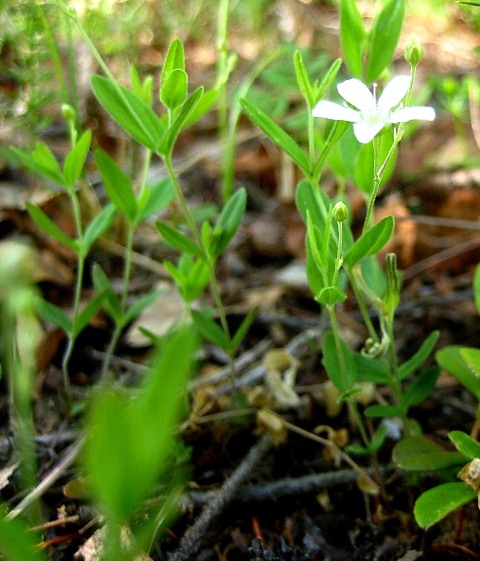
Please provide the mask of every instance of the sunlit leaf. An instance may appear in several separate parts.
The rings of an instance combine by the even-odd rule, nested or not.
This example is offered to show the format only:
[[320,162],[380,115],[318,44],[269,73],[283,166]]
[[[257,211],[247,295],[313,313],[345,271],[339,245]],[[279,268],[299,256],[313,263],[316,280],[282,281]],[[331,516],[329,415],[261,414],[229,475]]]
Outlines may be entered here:
[[476,492],[463,482],[449,482],[437,486],[423,493],[416,501],[413,512],[417,524],[422,528],[427,528],[433,525],[461,506],[466,504],[475,499],[476,499]]

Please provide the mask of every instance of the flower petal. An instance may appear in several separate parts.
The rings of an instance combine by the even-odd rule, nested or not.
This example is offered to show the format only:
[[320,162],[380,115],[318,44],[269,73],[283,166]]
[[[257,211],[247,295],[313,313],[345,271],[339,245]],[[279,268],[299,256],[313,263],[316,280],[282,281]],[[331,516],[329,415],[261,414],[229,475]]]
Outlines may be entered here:
[[429,107],[421,106],[413,106],[411,107],[401,108],[394,111],[389,117],[388,121],[391,123],[402,123],[407,122],[413,120],[425,120],[430,121],[434,120],[435,116],[435,112],[433,108]]
[[411,76],[401,75],[393,78],[385,87],[378,101],[378,109],[382,112],[387,112],[397,106],[407,93],[411,82]]
[[375,100],[372,94],[366,85],[357,79],[353,78],[338,84],[337,89],[339,93],[344,99],[355,107],[362,111],[367,111],[371,113],[375,111]]
[[314,117],[318,117],[342,121],[356,122],[359,118],[359,113],[353,109],[325,100],[320,100],[312,110],[312,114]]
[[353,127],[355,136],[359,142],[365,144],[369,142],[382,130],[384,124],[383,122],[371,125],[363,121],[359,121],[361,122],[354,123]]

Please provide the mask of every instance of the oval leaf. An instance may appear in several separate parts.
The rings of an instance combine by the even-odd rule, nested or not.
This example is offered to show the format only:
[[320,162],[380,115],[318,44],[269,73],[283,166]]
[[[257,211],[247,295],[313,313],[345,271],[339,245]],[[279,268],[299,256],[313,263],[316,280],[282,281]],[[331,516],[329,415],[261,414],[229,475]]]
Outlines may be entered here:
[[203,259],[204,256],[202,250],[191,240],[180,231],[158,221],[156,224],[157,229],[164,239],[167,244],[178,250],[195,256]]
[[308,158],[291,136],[280,127],[261,110],[246,99],[242,99],[240,102],[243,108],[252,121],[268,136],[268,138],[288,154],[297,165],[308,175],[310,171]]
[[166,129],[153,110],[140,98],[129,90],[106,78],[98,75],[94,75],[91,82],[94,93],[100,103],[118,124],[140,143],[153,151],[157,148]]
[[78,253],[78,247],[77,242],[68,236],[37,206],[27,202],[26,205],[27,210],[30,216],[37,225],[48,235],[70,248],[76,253]]
[[105,189],[110,200],[120,212],[122,212],[131,222],[135,221],[137,213],[137,203],[131,181],[112,158],[102,150],[98,150],[95,154],[95,160],[103,182]]
[[458,451],[471,459],[480,458],[480,443],[472,438],[467,434],[461,431],[451,431],[448,435],[449,439],[453,442]]
[[405,0],[390,0],[384,7],[375,19],[373,26],[370,32],[369,39],[368,57],[366,75],[366,82],[372,82],[377,78],[392,60],[394,52],[398,42],[402,28],[405,9]]
[[364,233],[359,237],[345,254],[344,259],[344,264],[351,267],[365,257],[376,254],[379,250],[383,248],[390,239],[393,233],[394,227],[394,220],[393,216],[387,216]]
[[440,331],[432,331],[423,342],[417,352],[408,360],[399,367],[398,374],[399,379],[402,380],[409,376],[427,360],[433,349],[440,335]]
[[392,458],[395,464],[399,467],[407,470],[418,471],[436,471],[456,467],[460,467],[468,461],[469,458],[458,452],[445,450],[423,435],[419,435],[406,438],[396,444],[393,451]]
[[365,42],[367,35],[363,25],[362,19],[357,7],[355,0],[341,0],[340,25],[340,41],[342,50],[346,64],[351,74],[355,77],[361,79],[363,74],[362,61]]
[[468,347],[454,346],[449,346],[437,352],[435,356],[437,361],[440,366],[448,371],[452,375],[469,391],[475,396],[477,400],[480,400],[480,378],[478,378],[465,359],[462,353],[465,349],[470,350]]
[[174,69],[168,76],[162,85],[160,92],[160,100],[168,109],[173,110],[180,106],[185,101],[188,91],[188,75],[183,69]]
[[64,165],[64,174],[66,182],[68,183],[70,187],[74,187],[75,184],[81,176],[90,147],[91,139],[91,131],[86,131],[78,141],[75,146],[66,157]]
[[415,519],[418,525],[423,528],[428,528],[461,506],[468,503],[476,498],[476,492],[463,482],[451,482],[442,484],[423,493],[417,500],[413,510]]

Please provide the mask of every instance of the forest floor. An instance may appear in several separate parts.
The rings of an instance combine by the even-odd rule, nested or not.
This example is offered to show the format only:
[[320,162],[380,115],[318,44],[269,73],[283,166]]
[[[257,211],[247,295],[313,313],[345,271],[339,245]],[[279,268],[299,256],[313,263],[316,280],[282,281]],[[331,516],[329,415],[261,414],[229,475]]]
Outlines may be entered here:
[[[323,446],[304,436],[320,426],[349,430],[353,441],[356,437],[345,411],[328,417],[322,391],[326,376],[319,351],[322,335],[329,325],[310,293],[304,270],[304,227],[294,205],[295,167],[245,119],[241,120],[235,167],[236,184],[248,190],[248,207],[244,222],[217,269],[230,326],[237,326],[252,306],[258,309],[253,325],[237,356],[239,371],[237,404],[234,410],[225,356],[212,346],[203,345],[201,368],[191,387],[192,412],[182,427],[182,439],[191,451],[191,472],[183,499],[182,513],[150,553],[152,559],[232,560],[469,561],[480,559],[480,530],[478,505],[471,504],[428,530],[420,530],[412,516],[413,502],[436,478],[425,476],[414,480],[393,467],[391,460],[392,439],[378,457],[384,489],[382,497],[366,497],[357,486],[357,472],[346,464],[336,465]],[[403,274],[402,300],[396,318],[396,342],[400,358],[408,358],[432,330],[441,330],[437,348],[452,344],[479,345],[480,321],[472,299],[472,273],[480,258],[480,115],[477,104],[464,108],[471,120],[458,126],[435,98],[437,118],[402,143],[394,175],[380,195],[376,218],[392,213],[396,219],[396,231],[387,251],[396,251]],[[73,225],[62,196],[46,195],[41,183],[4,164],[0,180],[0,235],[5,238],[20,235],[33,239],[40,256],[37,277],[44,297],[67,310],[74,285],[73,254],[40,234],[25,211],[24,200],[35,200],[58,225],[71,234]],[[79,433],[78,423],[66,417],[62,399],[61,361],[65,340],[61,331],[46,327],[39,355],[34,406],[38,445],[40,480],[63,460]],[[98,559],[93,540],[99,525],[97,514],[70,488],[80,473],[75,465],[67,465],[43,496],[47,523],[44,528],[44,543],[54,561]],[[418,89],[429,83],[429,76],[456,77],[478,74],[480,34],[454,10],[455,17],[442,19],[419,14],[407,20],[403,38],[416,31],[425,45],[425,58],[419,69]],[[182,314],[183,304],[160,262],[173,254],[159,243],[154,224],[143,224],[136,236],[132,293],[141,294],[160,284],[165,293],[137,322],[158,335],[164,333]],[[214,120],[205,119],[179,141],[174,160],[190,205],[203,205],[220,200],[221,161]],[[280,412],[291,429],[286,440],[276,446],[259,431],[252,394],[263,388],[265,353],[274,348],[282,348],[299,364],[296,385],[301,405]],[[442,372],[433,394],[411,412],[425,432],[447,445],[446,432],[455,429],[470,431],[478,404],[449,374]],[[84,404],[95,384],[112,328],[101,314],[80,336],[72,362],[71,383],[79,406]],[[332,56],[338,56],[338,24],[333,8],[319,7],[312,15],[313,5],[284,2],[283,7],[296,7],[282,16],[306,47],[320,36]],[[134,325],[125,333],[112,364],[117,378],[132,385],[141,375],[149,343]],[[113,154],[121,145],[121,132],[107,123],[86,87],[84,125],[94,125],[96,141]],[[120,236],[97,246],[89,262],[100,261],[112,280],[120,276],[122,248]],[[352,344],[360,347],[366,337],[357,310],[346,302],[340,314],[342,331]],[[193,42],[186,45],[187,57],[199,61],[189,69],[193,85],[213,65],[214,51]],[[8,398],[0,396],[0,418],[5,428],[0,447],[6,466],[10,459]],[[60,155],[69,145],[64,130],[55,122],[42,137]],[[364,199],[347,184],[354,211],[353,223],[362,224]],[[4,500],[15,497],[15,482],[2,478]],[[322,177],[322,188],[332,194],[336,187],[334,175]],[[396,65],[399,72],[406,69],[400,44]],[[162,175],[162,168],[154,162],[154,170]]]

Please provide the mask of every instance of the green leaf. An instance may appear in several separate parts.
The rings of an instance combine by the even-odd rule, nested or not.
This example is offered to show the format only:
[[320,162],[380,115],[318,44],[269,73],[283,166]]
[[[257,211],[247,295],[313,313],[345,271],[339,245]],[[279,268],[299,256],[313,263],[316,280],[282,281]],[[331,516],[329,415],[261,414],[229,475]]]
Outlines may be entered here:
[[160,91],[160,100],[163,104],[166,107],[170,110],[174,110],[180,106],[186,99],[188,92],[188,75],[183,69],[174,69],[163,82]]
[[134,401],[125,393],[104,390],[96,395],[92,404],[83,459],[84,466],[96,501],[113,521],[123,523],[127,522],[145,499],[151,495],[156,484],[168,474],[169,458],[176,450],[175,436],[176,427],[180,419],[182,399],[190,372],[196,339],[191,328],[182,328],[167,338],[155,358]]
[[371,440],[369,448],[371,453],[378,452],[385,442],[387,435],[387,428],[385,424],[381,423],[376,430]]
[[390,379],[389,371],[384,361],[373,359],[365,356],[360,353],[354,353],[357,375],[357,381],[366,381],[378,384],[388,384]]
[[3,504],[0,508],[0,550],[1,558],[7,561],[45,561],[47,558],[46,552],[37,546],[41,541],[40,536],[35,533],[27,526],[26,521],[21,518],[10,520],[7,517],[8,513]]
[[125,326],[139,316],[142,312],[153,304],[160,296],[164,291],[160,287],[159,289],[153,290],[149,293],[138,299],[128,310],[125,315],[125,321],[124,319]]
[[171,202],[175,195],[175,192],[173,184],[170,178],[165,178],[152,185],[145,188],[137,201],[138,207],[138,214],[137,221],[142,222],[166,207]]
[[445,450],[436,444],[430,439],[423,435],[418,435],[405,438],[396,444],[393,450],[392,459],[397,466],[403,469],[415,471],[437,471],[455,467],[462,467],[469,458],[458,452]]
[[404,413],[401,407],[392,406],[388,405],[373,405],[367,407],[364,412],[365,416],[371,418],[389,418],[401,416]]
[[313,224],[323,232],[325,224],[329,221],[329,217],[331,213],[332,203],[326,194],[317,187],[313,186],[311,182],[304,179],[299,182],[296,189],[295,198],[296,205],[305,223],[308,221],[307,216],[309,213]]
[[247,194],[245,188],[240,188],[229,199],[222,210],[216,222],[210,246],[211,255],[215,258],[220,255],[232,240],[238,229],[245,213],[247,198]]
[[[334,333],[328,331],[323,340],[322,349],[322,362],[330,379],[339,391],[343,393],[351,391],[353,387],[356,377],[355,362],[352,352],[342,339],[340,346],[341,357],[338,353]],[[342,362],[345,367],[346,380],[342,373]]]
[[205,91],[202,96],[197,103],[184,123],[183,125],[184,129],[197,121],[206,114],[207,114],[216,102],[220,94],[220,88],[216,87]]
[[355,0],[341,0],[340,23],[340,41],[342,50],[346,64],[352,76],[362,79],[363,75],[363,56],[365,43],[367,34],[364,28],[362,19],[357,7]]
[[79,249],[77,242],[68,236],[38,207],[29,202],[26,202],[26,207],[29,214],[32,219],[37,225],[40,228],[47,234],[68,247],[78,254]]
[[448,433],[449,440],[451,440],[459,452],[471,459],[480,458],[480,443],[467,434],[461,431],[452,431]]
[[117,209],[125,215],[131,223],[135,222],[137,216],[138,208],[136,199],[132,184],[127,175],[123,172],[112,158],[102,150],[98,150],[95,154],[95,160],[108,196]]
[[475,269],[473,280],[474,301],[477,311],[478,314],[480,314],[480,265],[478,265]]
[[421,403],[430,395],[434,388],[440,372],[439,368],[436,366],[432,366],[421,373],[405,391],[400,399],[401,405],[405,412],[410,408]]
[[96,97],[100,103],[118,124],[134,138],[149,149],[155,151],[165,133],[166,128],[152,109],[143,100],[133,93],[119,84],[99,75],[92,76],[92,88]]
[[106,311],[112,318],[117,325],[123,324],[124,311],[120,302],[120,300],[115,291],[110,280],[97,262],[93,264],[92,275],[93,282],[97,293],[105,293],[105,299],[103,302],[103,306]]
[[298,87],[306,102],[309,110],[311,111],[315,103],[314,94],[313,88],[309,78],[308,73],[306,68],[300,51],[296,50],[294,54],[294,65]]
[[103,208],[90,222],[85,230],[83,237],[80,241],[80,250],[83,256],[86,256],[97,239],[107,231],[112,225],[116,212],[116,208],[111,204]]
[[402,380],[409,376],[427,360],[433,350],[440,335],[440,331],[432,331],[423,342],[417,352],[409,359],[400,366],[398,370],[398,378]]
[[342,59],[338,58],[330,66],[322,79],[320,83],[315,82],[314,87],[314,104],[323,97],[326,90],[335,79],[339,71],[342,64]]
[[133,64],[130,68],[130,81],[132,88],[133,92],[140,98],[148,105],[151,106],[153,99],[153,78],[151,75],[147,75],[142,83],[138,70]]
[[91,131],[86,131],[81,137],[65,159],[63,171],[64,176],[67,183],[72,189],[82,174],[85,163],[91,143]]
[[68,335],[72,334],[73,326],[72,322],[70,319],[59,307],[42,298],[38,298],[36,301],[36,307],[40,316],[46,321],[60,328]]
[[266,134],[268,138],[288,154],[292,159],[306,174],[310,173],[308,158],[291,136],[280,127],[261,110],[246,99],[241,99],[240,102],[245,112],[256,125]]
[[315,295],[315,299],[319,304],[328,306],[332,306],[345,300],[347,296],[342,290],[335,286],[330,286],[323,288],[320,292]]
[[171,153],[178,136],[182,130],[203,95],[204,87],[199,87],[190,95],[179,109],[175,113],[175,117],[172,123],[169,127],[158,146],[156,151],[163,156]]
[[367,256],[374,255],[383,248],[390,239],[393,233],[394,227],[394,220],[393,216],[387,216],[361,235],[346,252],[344,258],[344,264],[351,267]]
[[[185,274],[185,281],[181,289],[182,296],[186,302],[192,302],[198,298],[203,292],[210,281],[211,275],[209,268],[203,259],[196,259],[194,262],[192,256],[185,254],[180,257],[179,266],[180,270]],[[188,266],[188,261],[191,261],[192,265]]]
[[163,87],[164,82],[168,79],[169,75],[175,70],[185,70],[185,61],[184,48],[181,40],[177,38],[173,41],[169,47],[162,70],[161,77],[161,87]]
[[254,320],[257,312],[257,308],[252,308],[248,313],[243,320],[234,335],[232,339],[231,346],[231,353],[234,354],[244,339]]
[[215,345],[228,352],[230,345],[227,336],[223,330],[206,311],[200,311],[191,309],[191,315],[193,320],[203,337]]
[[480,379],[480,349],[476,348],[466,347],[460,348],[460,353],[462,357],[465,361],[476,377]]
[[478,400],[480,400],[480,379],[472,370],[470,365],[465,358],[465,350],[470,351],[478,352],[478,350],[459,346],[450,346],[444,348],[437,352],[435,356],[438,364],[452,375]]
[[423,493],[416,501],[413,512],[417,524],[422,528],[427,528],[433,525],[458,508],[468,503],[476,498],[476,492],[463,482],[449,482],[437,486]]
[[48,146],[42,143],[38,143],[34,151],[30,155],[13,146],[10,150],[21,163],[23,165],[36,173],[45,177],[59,185],[65,186],[66,181],[58,162]]
[[394,52],[398,42],[402,28],[405,9],[405,0],[390,0],[383,8],[375,19],[369,34],[368,43],[368,56],[366,72],[366,81],[369,83],[378,78],[383,71],[393,59]]
[[203,259],[204,256],[202,250],[191,240],[184,234],[178,230],[161,222],[157,222],[156,227],[166,243],[177,250],[190,254]]
[[73,329],[72,336],[75,337],[82,332],[96,314],[101,308],[106,296],[106,292],[100,292],[90,299],[80,312],[77,317],[73,324]]

